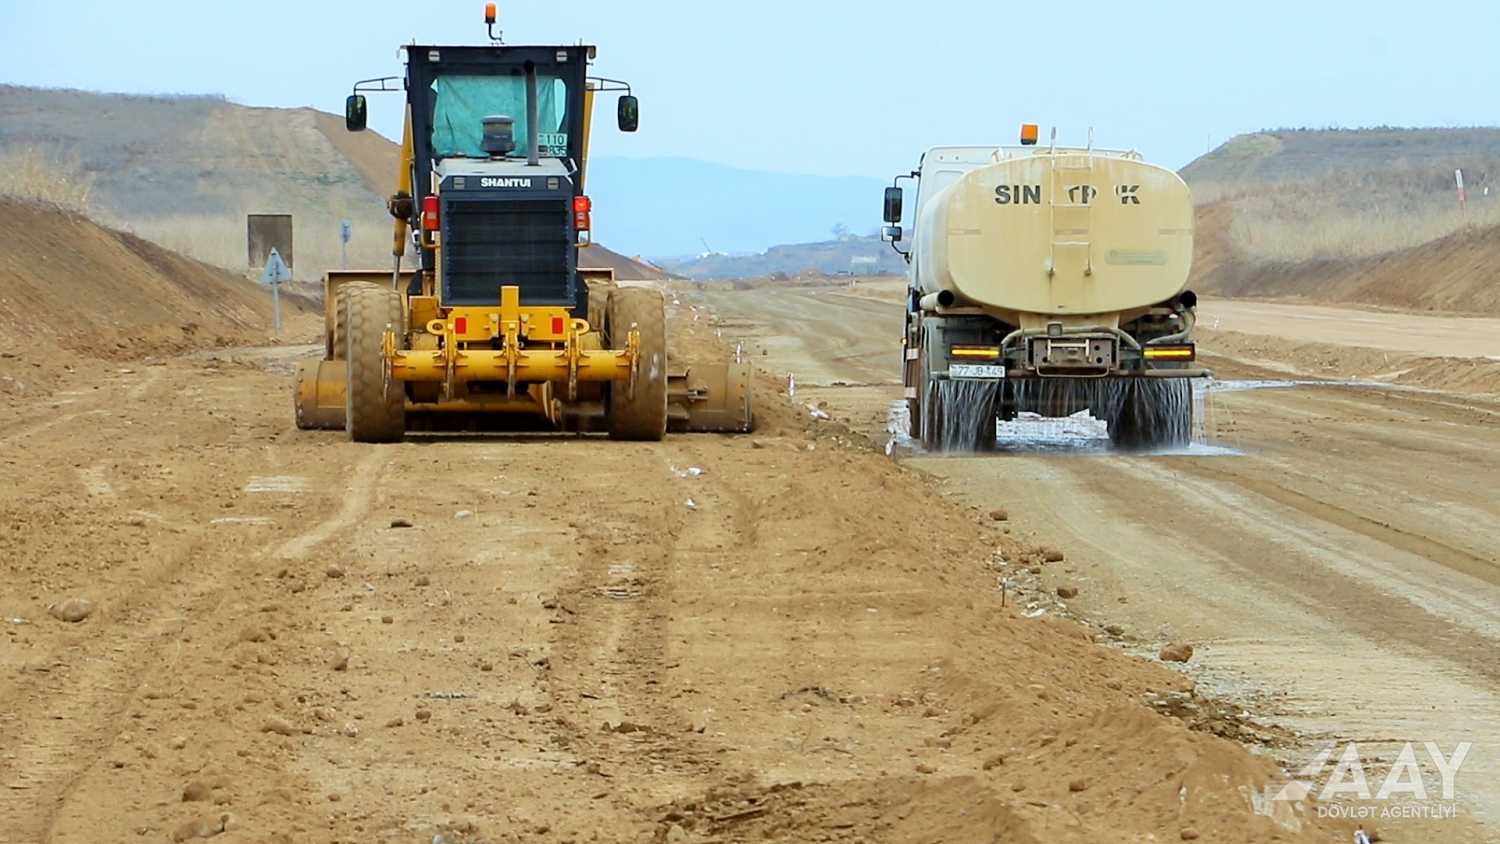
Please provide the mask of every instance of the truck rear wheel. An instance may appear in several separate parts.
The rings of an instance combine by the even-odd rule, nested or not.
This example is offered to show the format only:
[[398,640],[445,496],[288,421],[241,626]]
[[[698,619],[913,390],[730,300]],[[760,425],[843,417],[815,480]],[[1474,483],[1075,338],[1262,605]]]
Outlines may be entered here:
[[1123,394],[1115,417],[1108,426],[1109,439],[1115,448],[1126,451],[1144,451],[1185,446],[1191,442],[1193,422],[1193,405],[1191,381],[1185,378],[1131,378],[1125,380]]
[[657,441],[663,439],[666,431],[668,383],[665,318],[663,297],[659,291],[642,288],[622,288],[611,291],[607,306],[608,339],[612,348],[621,348],[632,326],[640,333],[640,353],[633,391],[628,383],[613,382],[609,389],[608,429],[611,438],[622,440]]
[[938,318],[927,317],[923,321],[919,342],[917,400],[909,400],[908,406],[918,411],[911,424],[912,435],[930,452],[991,452],[996,444],[996,426],[1001,382],[985,380],[954,380],[947,377],[948,367],[947,348],[956,333],[953,329],[971,328],[961,323],[955,324]]
[[923,402],[921,429],[921,440],[925,449],[931,452],[992,452],[996,445],[997,398],[1000,386],[999,382],[972,380],[928,379]]
[[402,326],[402,303],[398,292],[373,285],[359,285],[340,293],[343,299],[343,321],[347,337],[346,431],[351,442],[388,443],[403,440],[405,432],[405,390],[402,383],[389,377],[389,365],[384,355],[383,340],[388,326],[399,331]]

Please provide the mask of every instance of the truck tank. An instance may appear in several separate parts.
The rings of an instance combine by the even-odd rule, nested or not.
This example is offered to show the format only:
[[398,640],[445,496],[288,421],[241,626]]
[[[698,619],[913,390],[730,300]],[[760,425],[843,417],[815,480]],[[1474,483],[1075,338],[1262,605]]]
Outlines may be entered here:
[[1061,315],[1112,315],[1156,304],[1180,293],[1186,287],[1192,254],[1193,206],[1187,185],[1172,171],[1125,156],[1058,152],[1003,159],[971,170],[923,200],[915,232],[916,282],[922,294],[950,291],[959,303],[976,306],[1020,323]]
[[903,176],[886,192],[886,236],[910,264],[903,375],[912,434],[931,450],[982,450],[994,444],[995,422],[1025,413],[1064,417],[1085,409],[1106,423],[1117,447],[1154,448],[1185,443],[1193,425],[1190,379],[1209,374],[1194,366],[1195,295],[1186,289],[1192,256],[1193,208],[1189,188],[1173,171],[1148,163],[1134,151],[1012,146],[1008,147],[939,147],[928,151],[912,177],[919,181],[913,233],[902,232]]

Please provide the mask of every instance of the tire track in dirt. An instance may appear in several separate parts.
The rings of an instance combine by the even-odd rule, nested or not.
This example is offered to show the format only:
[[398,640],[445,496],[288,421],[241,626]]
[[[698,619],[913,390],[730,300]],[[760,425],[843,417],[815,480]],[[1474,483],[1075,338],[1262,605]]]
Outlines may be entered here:
[[[94,416],[113,416],[117,411],[107,408],[93,408],[54,415],[51,419],[36,423],[0,437],[0,444],[8,444],[33,439],[41,434],[79,419]],[[146,375],[123,391],[123,395],[127,403],[137,404],[161,381],[163,373],[158,366],[147,371]],[[113,388],[119,385],[111,384],[109,388],[92,392],[91,399],[86,404],[93,405],[116,396]],[[59,406],[60,402],[54,402],[54,410]]]
[[343,497],[340,509],[332,516],[302,534],[287,541],[277,548],[272,556],[279,559],[288,560],[300,559],[339,531],[351,526],[368,511],[377,477],[386,462],[382,453],[377,449],[373,449],[354,466],[347,493]]
[[38,435],[57,427],[64,425],[77,419],[92,416],[108,416],[112,415],[111,411],[100,409],[73,412],[57,416],[44,422],[34,424],[23,429],[0,438],[0,444],[7,444],[32,439]]
[[[1152,524],[1152,515],[1169,511],[1175,517],[1156,531],[1181,540],[1175,544],[1216,565],[1237,572],[1236,579],[1313,606],[1321,616],[1341,619],[1350,629],[1363,629],[1378,606],[1380,640],[1399,644],[1413,654],[1432,658],[1434,643],[1444,642],[1441,654],[1493,682],[1500,682],[1500,670],[1489,657],[1493,634],[1500,630],[1500,614],[1473,603],[1467,590],[1415,569],[1406,561],[1430,559],[1419,553],[1389,544],[1392,532],[1359,530],[1370,526],[1356,514],[1296,493],[1270,481],[1253,482],[1222,469],[1206,468],[1207,460],[1136,458],[1127,460],[1093,460],[1059,464],[1070,484],[1122,488],[1147,484],[1156,492],[1136,500],[1117,499],[1109,506],[1118,540],[1138,529],[1129,526]],[[1461,638],[1454,623],[1473,624]],[[1129,539],[1114,547],[1130,548],[1136,540]],[[1079,510],[1087,509],[1087,502],[1077,501]]]
[[141,667],[174,664],[168,650],[181,654],[182,636],[199,619],[213,619],[246,579],[241,573],[257,569],[267,557],[296,560],[351,523],[368,505],[376,473],[383,462],[379,453],[368,454],[355,468],[350,491],[336,514],[277,548],[266,546],[226,568],[191,565],[200,559],[217,557],[213,532],[199,527],[196,537],[151,572],[131,593],[113,601],[109,618],[96,618],[84,633],[89,639],[69,646],[67,657],[54,653],[40,669],[26,672],[4,697],[15,732],[0,727],[7,765],[0,772],[0,829],[7,835],[0,842],[49,841],[60,814],[87,773],[99,764],[131,722],[125,713],[145,694],[160,696],[164,690],[148,690],[148,675]]
[[[576,621],[562,629],[553,662],[552,693],[560,705],[581,711],[582,735],[574,737],[590,747],[590,754],[621,770],[614,776],[655,782],[652,793],[688,794],[713,777],[719,766],[710,747],[690,728],[692,719],[676,705],[683,691],[675,685],[665,622],[675,603],[676,569],[697,564],[709,538],[732,532],[724,497],[712,484],[688,485],[673,477],[673,469],[694,460],[675,441],[659,446],[615,446],[639,449],[639,478],[662,477],[646,496],[622,501],[608,500],[578,529],[587,549],[567,599],[576,606]],[[649,807],[624,802],[622,806],[637,815]],[[593,697],[592,706],[580,702]]]
[[1218,484],[1237,487],[1247,492],[1272,500],[1315,519],[1367,537],[1395,549],[1442,564],[1475,578],[1500,586],[1500,565],[1496,561],[1417,533],[1410,532],[1352,509],[1299,492],[1287,485],[1284,480],[1276,481],[1256,478],[1223,468],[1223,464],[1203,461],[1184,460],[1175,464],[1176,469]]

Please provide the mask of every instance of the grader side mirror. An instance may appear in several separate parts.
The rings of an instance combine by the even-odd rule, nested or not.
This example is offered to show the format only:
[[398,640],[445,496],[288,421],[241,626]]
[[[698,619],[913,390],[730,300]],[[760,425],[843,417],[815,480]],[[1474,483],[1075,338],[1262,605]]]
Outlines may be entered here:
[[346,100],[346,129],[351,132],[363,131],[366,127],[367,117],[367,107],[366,98],[360,94],[351,94]]
[[619,98],[617,106],[617,117],[618,127],[621,132],[633,133],[638,130],[639,118],[639,106],[638,99],[635,95],[626,94]]
[[899,187],[892,186],[885,189],[884,198],[884,210],[883,221],[888,224],[900,224],[903,210],[903,190]]

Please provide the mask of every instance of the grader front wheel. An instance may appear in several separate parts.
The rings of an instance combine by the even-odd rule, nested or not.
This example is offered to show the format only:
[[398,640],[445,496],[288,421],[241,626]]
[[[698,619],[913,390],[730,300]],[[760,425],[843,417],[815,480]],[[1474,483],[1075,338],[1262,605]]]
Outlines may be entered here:
[[402,383],[389,377],[383,346],[384,336],[388,326],[399,330],[402,322],[402,307],[399,294],[393,290],[372,285],[358,285],[340,293],[342,309],[341,320],[346,333],[347,352],[346,431],[351,441],[370,443],[398,442],[405,437],[405,391]]
[[633,387],[627,382],[615,382],[610,385],[608,427],[611,438],[622,440],[658,441],[665,437],[668,414],[668,381],[664,303],[660,291],[643,288],[624,288],[611,291],[607,307],[608,338],[612,347],[620,349],[633,326],[640,336],[639,358]]

